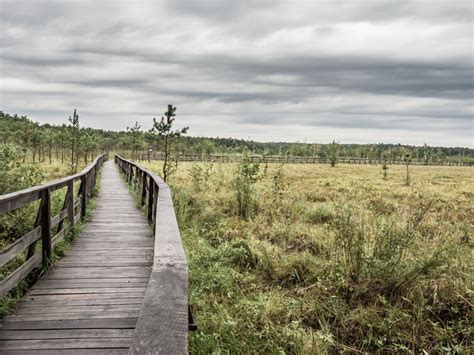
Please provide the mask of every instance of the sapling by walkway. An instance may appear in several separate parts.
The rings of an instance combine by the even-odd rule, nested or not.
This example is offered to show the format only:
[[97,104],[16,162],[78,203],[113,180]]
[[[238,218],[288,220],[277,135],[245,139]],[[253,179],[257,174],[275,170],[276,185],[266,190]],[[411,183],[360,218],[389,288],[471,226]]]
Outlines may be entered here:
[[406,180],[405,182],[406,186],[409,186],[410,184],[409,165],[411,164],[412,158],[410,154],[408,152],[406,155],[405,153],[403,160],[406,166]]
[[387,154],[384,154],[383,157],[383,162],[382,166],[383,174],[383,178],[386,179],[388,174],[388,169]]
[[70,123],[69,128],[70,136],[69,136],[71,147],[71,168],[74,173],[78,172],[77,171],[78,159],[78,154],[77,150],[78,148],[78,144],[80,137],[79,115],[77,113],[76,109],[74,109],[73,116],[68,118],[68,120]]
[[329,145],[330,163],[332,167],[336,167],[335,166],[338,160],[339,154],[339,145],[334,139]]
[[260,165],[260,161],[252,163],[250,158],[249,151],[245,149],[241,160],[234,175],[233,184],[235,189],[239,216],[246,219],[250,216],[254,201],[254,184],[258,181],[263,178],[263,174],[259,174]]
[[163,138],[164,144],[164,156],[163,175],[163,179],[166,183],[169,176],[173,173],[177,166],[177,159],[173,162],[171,158],[172,150],[172,143],[175,138],[178,138],[187,133],[189,127],[185,127],[181,129],[173,131],[172,126],[175,119],[176,106],[168,105],[168,109],[161,118],[159,122],[154,117],[153,120],[154,123],[153,128],[153,132],[157,133],[159,137]]

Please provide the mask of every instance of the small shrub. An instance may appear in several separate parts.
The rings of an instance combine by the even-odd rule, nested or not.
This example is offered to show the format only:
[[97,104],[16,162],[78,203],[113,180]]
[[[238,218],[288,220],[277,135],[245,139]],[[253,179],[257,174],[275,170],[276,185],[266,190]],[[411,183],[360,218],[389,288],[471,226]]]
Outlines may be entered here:
[[284,164],[283,162],[278,164],[277,168],[274,175],[273,176],[273,188],[272,190],[274,199],[278,201],[281,197],[285,188],[284,179],[284,174],[283,167],[284,169]]
[[419,226],[428,210],[429,205],[425,209],[408,215],[404,220],[399,220],[378,218],[372,225],[365,221],[362,215],[356,215],[351,209],[345,209],[334,221],[333,225],[336,232],[335,242],[342,260],[340,260],[346,277],[347,284],[351,290],[351,298],[355,298],[368,300],[375,295],[381,294],[390,297],[401,296],[403,292],[411,287],[416,280],[443,265],[446,261],[447,250],[439,247],[432,253],[420,256],[413,253],[413,246],[419,235]]
[[233,186],[235,190],[238,207],[239,216],[245,219],[249,218],[254,204],[254,184],[262,178],[262,177],[259,173],[260,162],[252,163],[250,161],[250,156],[248,150],[245,150],[243,154],[242,159],[238,165],[234,175]]
[[339,157],[339,145],[335,140],[329,144],[329,156],[330,164],[333,168],[337,164]]
[[386,179],[388,174],[388,165],[386,160],[385,159],[382,165],[383,174],[383,178]]
[[204,167],[196,163],[193,164],[189,173],[192,180],[193,186],[196,191],[200,191],[204,184],[205,185],[206,185],[211,175],[213,167],[213,163],[211,161],[211,163],[207,165],[208,166],[204,168]]

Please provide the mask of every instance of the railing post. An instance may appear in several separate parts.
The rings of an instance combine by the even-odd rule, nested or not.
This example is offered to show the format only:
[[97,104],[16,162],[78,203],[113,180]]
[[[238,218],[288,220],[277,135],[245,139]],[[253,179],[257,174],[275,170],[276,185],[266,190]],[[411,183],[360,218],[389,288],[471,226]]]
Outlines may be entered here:
[[145,204],[146,196],[146,192],[147,176],[145,172],[142,172],[142,187],[141,202],[141,206],[144,206]]
[[81,184],[82,194],[81,199],[82,197],[81,210],[81,219],[84,220],[86,214],[87,194],[87,175],[85,175],[81,177]]
[[[35,254],[36,246],[36,241],[32,243],[28,248],[26,259],[27,260],[31,258]],[[35,228],[41,225],[41,216],[42,206],[42,202],[41,200],[38,209],[38,211],[36,217],[34,227]]]
[[46,267],[51,256],[51,197],[51,193],[49,188],[47,188],[41,192],[41,226],[42,252],[42,259],[43,267]]
[[154,193],[154,181],[151,177],[149,180],[148,199],[148,221],[150,225],[153,223],[153,219]]
[[74,180],[69,180],[67,186],[67,192],[66,196],[67,204],[67,215],[69,222],[72,228],[75,224],[75,218],[74,197]]
[[92,174],[92,186],[91,193],[93,196],[95,192],[96,182],[97,168],[97,164],[99,164],[99,162],[98,161],[96,165],[94,165],[94,166]]

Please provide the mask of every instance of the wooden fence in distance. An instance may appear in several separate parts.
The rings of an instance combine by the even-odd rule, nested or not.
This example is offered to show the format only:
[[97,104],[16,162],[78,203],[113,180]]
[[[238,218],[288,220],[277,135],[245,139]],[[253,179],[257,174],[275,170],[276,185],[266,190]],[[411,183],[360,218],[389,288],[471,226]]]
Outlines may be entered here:
[[[54,246],[68,234],[64,224],[66,217],[69,223],[69,230],[79,219],[84,218],[88,200],[94,190],[98,171],[107,158],[107,154],[102,154],[80,173],[38,186],[0,196],[0,214],[6,214],[40,199],[40,202],[33,230],[30,231],[0,252],[0,267],[4,266],[24,250],[28,248],[25,262],[6,277],[0,284],[0,298],[7,293],[36,268],[48,265]],[[67,188],[62,209],[57,215],[51,217],[51,196],[52,192],[65,187]],[[74,183],[80,179],[80,186],[76,198],[74,194]],[[41,253],[36,252],[36,244],[41,238]],[[54,236],[52,235],[55,228]]]
[[[188,154],[182,154],[177,157],[179,162],[215,162],[230,163],[240,161],[241,157],[240,155],[210,155]],[[330,159],[321,157],[309,157],[287,156],[265,156],[263,160],[270,163],[307,164],[330,164]],[[410,165],[441,166],[474,166],[474,162],[448,161],[432,161],[416,160],[417,159],[410,161]],[[337,159],[337,164],[351,164],[374,165],[381,165],[385,162],[383,159],[354,158],[348,157],[341,157]],[[398,159],[392,159],[385,161],[387,165],[405,165],[405,161]],[[159,153],[155,153],[150,156],[150,160],[164,160],[164,154]],[[250,156],[251,162],[257,162],[262,160],[261,156]],[[140,160],[148,160],[148,155],[146,154],[140,154]]]

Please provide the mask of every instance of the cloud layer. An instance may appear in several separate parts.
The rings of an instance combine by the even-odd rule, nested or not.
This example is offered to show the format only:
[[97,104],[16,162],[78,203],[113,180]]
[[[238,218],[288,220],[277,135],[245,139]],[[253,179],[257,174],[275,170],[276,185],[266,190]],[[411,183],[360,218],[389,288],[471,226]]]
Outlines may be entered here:
[[64,123],[74,108],[79,110],[82,125],[117,130],[139,121],[144,129],[151,127],[152,117],[159,117],[170,102],[178,107],[177,125],[190,125],[190,134],[206,136],[230,136],[269,141],[273,140],[323,142],[335,139],[341,142],[382,142],[458,146],[473,146],[473,4],[469,1],[413,1],[401,0],[347,1],[245,1],[233,2],[212,0],[120,1],[0,1],[1,31],[0,69],[1,73],[0,108],[9,113],[25,114],[40,122]]

